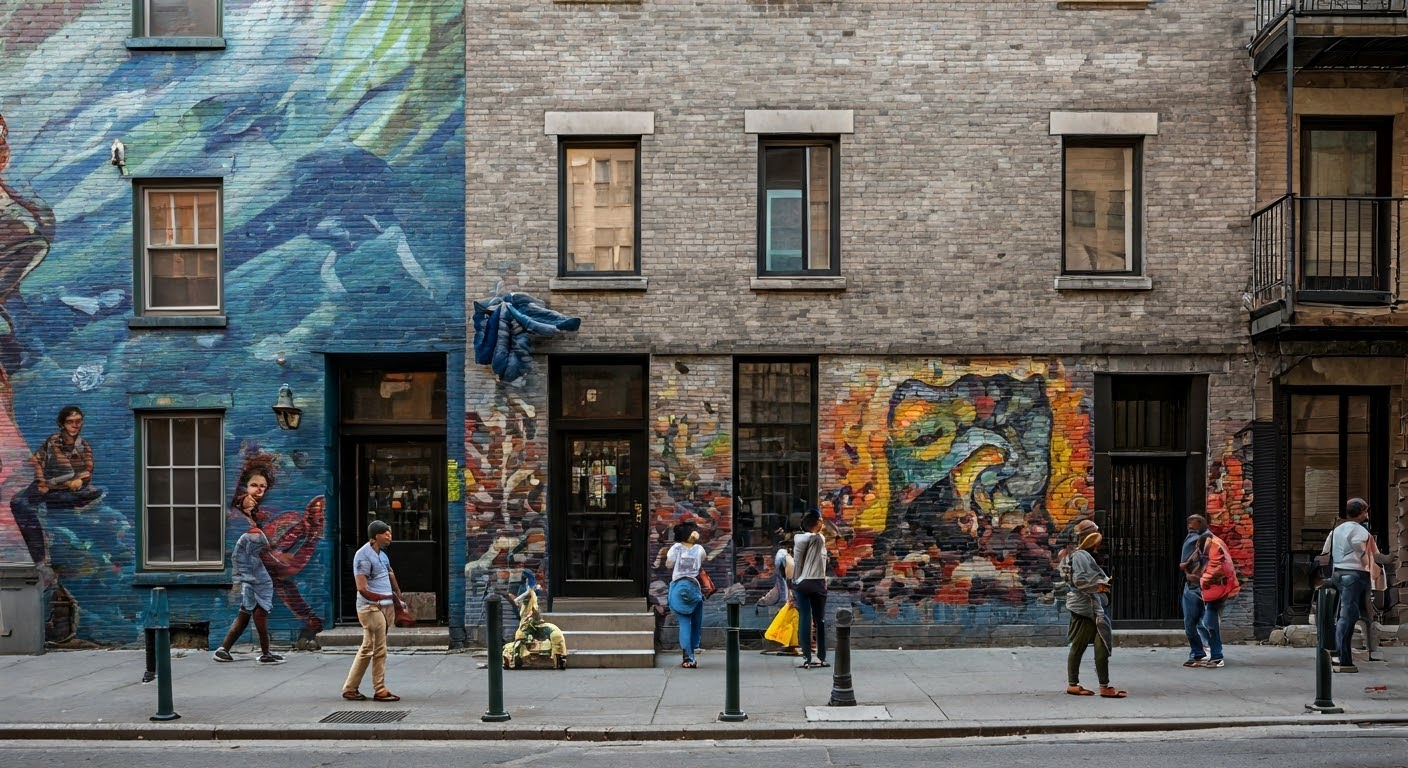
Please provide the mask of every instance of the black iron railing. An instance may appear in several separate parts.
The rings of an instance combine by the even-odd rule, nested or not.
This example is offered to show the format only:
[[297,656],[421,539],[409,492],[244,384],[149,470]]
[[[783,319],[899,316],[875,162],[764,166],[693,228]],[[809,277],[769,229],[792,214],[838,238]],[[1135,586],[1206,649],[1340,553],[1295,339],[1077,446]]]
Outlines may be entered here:
[[1286,258],[1291,244],[1287,227],[1291,212],[1292,196],[1284,195],[1254,213],[1252,217],[1253,280],[1251,294],[1253,309],[1284,298],[1284,289],[1286,276]]
[[[1402,213],[1405,198],[1375,197],[1312,197],[1284,195],[1252,215],[1253,278],[1251,296],[1253,309],[1285,298],[1286,280],[1291,277],[1298,295],[1313,291],[1320,300],[1334,300],[1334,294],[1341,294],[1343,303],[1376,303],[1398,292],[1397,268],[1403,244]],[[1294,253],[1294,275],[1287,275],[1287,259]],[[1294,239],[1288,225],[1293,205],[1295,218]]]
[[1408,15],[1408,0],[1298,0],[1257,0],[1257,31],[1258,37],[1295,6],[1298,15],[1393,16]]

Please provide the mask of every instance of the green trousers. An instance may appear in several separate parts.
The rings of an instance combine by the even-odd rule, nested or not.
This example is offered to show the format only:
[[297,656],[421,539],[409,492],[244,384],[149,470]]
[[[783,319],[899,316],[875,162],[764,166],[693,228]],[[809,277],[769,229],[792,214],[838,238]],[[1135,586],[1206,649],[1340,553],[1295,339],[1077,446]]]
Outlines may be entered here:
[[1097,626],[1094,619],[1071,612],[1068,633],[1068,641],[1069,647],[1067,663],[1068,685],[1078,685],[1081,662],[1088,646],[1095,644],[1094,656],[1096,671],[1100,686],[1108,686],[1110,681],[1109,670],[1110,649],[1097,640]]

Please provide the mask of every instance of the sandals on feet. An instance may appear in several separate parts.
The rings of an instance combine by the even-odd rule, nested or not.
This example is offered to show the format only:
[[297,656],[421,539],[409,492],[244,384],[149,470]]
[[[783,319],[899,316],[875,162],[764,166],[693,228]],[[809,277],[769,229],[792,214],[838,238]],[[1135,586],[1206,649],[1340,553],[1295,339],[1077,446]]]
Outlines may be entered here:
[[1066,692],[1067,694],[1079,696],[1091,696],[1095,695],[1095,692],[1085,688],[1078,684],[1068,685]]
[[1111,686],[1101,686],[1099,694],[1100,696],[1106,698],[1123,698],[1127,697],[1127,692],[1123,690],[1119,690]]
[[363,701],[367,700],[367,697],[359,691],[343,691],[342,696],[345,700],[354,701]]
[[373,696],[374,700],[382,702],[391,702],[400,701],[400,697],[392,693],[388,690],[380,690]]
[[832,665],[823,660],[821,661],[814,662],[810,665],[814,668],[828,668]]
[[684,660],[681,665],[682,668],[688,669],[692,669],[697,668],[697,663],[693,660]]

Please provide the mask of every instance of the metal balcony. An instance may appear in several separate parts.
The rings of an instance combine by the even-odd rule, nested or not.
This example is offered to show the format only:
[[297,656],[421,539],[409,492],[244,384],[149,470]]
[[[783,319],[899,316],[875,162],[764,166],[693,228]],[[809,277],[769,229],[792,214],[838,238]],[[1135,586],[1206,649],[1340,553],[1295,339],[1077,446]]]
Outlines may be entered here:
[[1249,300],[1255,328],[1257,319],[1277,309],[1287,309],[1301,303],[1352,306],[1385,306],[1393,303],[1399,293],[1398,266],[1403,244],[1402,217],[1404,197],[1313,197],[1285,195],[1252,214],[1253,279]]
[[1382,70],[1408,67],[1408,0],[1257,0],[1256,33],[1248,46],[1255,75],[1270,69],[1285,70],[1287,53],[1291,52],[1295,70]]

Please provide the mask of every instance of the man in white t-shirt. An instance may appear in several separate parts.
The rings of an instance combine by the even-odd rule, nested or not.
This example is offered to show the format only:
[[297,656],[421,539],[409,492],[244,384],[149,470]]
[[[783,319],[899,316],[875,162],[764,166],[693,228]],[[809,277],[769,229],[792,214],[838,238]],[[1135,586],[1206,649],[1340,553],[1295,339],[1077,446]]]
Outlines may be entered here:
[[1368,547],[1369,533],[1366,527],[1369,515],[1369,505],[1362,498],[1352,498],[1345,505],[1345,520],[1332,531],[1330,545],[1333,567],[1333,579],[1339,590],[1339,610],[1335,628],[1337,663],[1332,667],[1335,672],[1353,673],[1358,671],[1353,659],[1351,642],[1354,626],[1358,621],[1365,593],[1369,590],[1371,565]]

